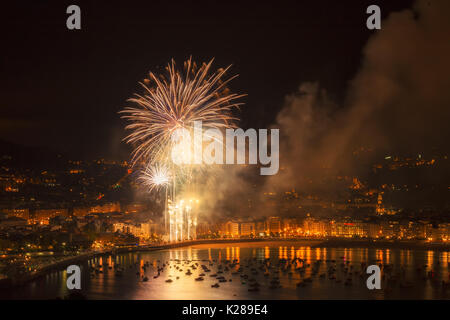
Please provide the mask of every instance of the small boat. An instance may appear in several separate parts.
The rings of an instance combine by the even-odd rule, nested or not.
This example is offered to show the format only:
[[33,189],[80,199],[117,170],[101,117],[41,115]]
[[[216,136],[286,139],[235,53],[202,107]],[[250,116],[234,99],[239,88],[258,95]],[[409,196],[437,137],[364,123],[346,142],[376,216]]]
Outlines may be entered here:
[[174,281],[172,279],[168,279],[164,282],[170,283]]
[[202,277],[199,277],[195,278],[195,281],[202,281],[205,279]]
[[147,276],[145,276],[142,280],[143,282],[147,282],[149,280]]
[[213,288],[217,288],[221,286],[217,283],[213,285],[210,286]]

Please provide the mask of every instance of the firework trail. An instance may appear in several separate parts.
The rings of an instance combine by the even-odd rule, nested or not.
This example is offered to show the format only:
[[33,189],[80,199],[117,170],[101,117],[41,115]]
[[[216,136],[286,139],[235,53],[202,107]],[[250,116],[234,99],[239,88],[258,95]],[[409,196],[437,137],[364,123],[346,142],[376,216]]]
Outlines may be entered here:
[[[165,232],[170,241],[183,239],[186,234],[182,232],[187,225],[187,238],[191,237],[190,228],[196,224],[195,214],[191,212],[191,208],[183,205],[183,200],[176,201],[177,181],[192,182],[199,171],[187,165],[175,165],[171,160],[170,156],[172,152],[177,156],[184,157],[190,155],[191,146],[187,144],[177,144],[175,149],[172,140],[172,134],[179,129],[185,129],[191,132],[195,121],[202,121],[203,131],[211,128],[222,129],[235,127],[234,122],[237,118],[233,117],[232,110],[239,107],[241,103],[234,102],[243,95],[231,94],[226,86],[235,76],[223,79],[230,66],[210,73],[213,60],[203,64],[199,67],[190,59],[184,63],[184,71],[177,71],[174,60],[166,67],[166,74],[158,75],[150,72],[149,79],[145,79],[141,84],[144,90],[142,95],[136,94],[129,101],[135,105],[121,111],[122,117],[130,122],[125,128],[132,132],[124,139],[134,146],[131,162],[133,166],[142,166],[138,180],[150,191],[161,188],[165,188],[166,194],[166,202],[164,214]],[[187,217],[186,221],[182,220]]]

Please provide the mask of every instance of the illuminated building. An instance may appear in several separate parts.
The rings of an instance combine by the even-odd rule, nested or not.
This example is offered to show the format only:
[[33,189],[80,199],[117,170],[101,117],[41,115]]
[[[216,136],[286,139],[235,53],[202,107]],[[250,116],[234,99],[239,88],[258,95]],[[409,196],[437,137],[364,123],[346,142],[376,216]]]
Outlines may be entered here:
[[15,217],[11,217],[1,220],[0,227],[16,227],[23,226],[27,225],[27,220],[21,218]]
[[384,215],[385,213],[385,208],[383,207],[382,200],[382,196],[383,192],[379,192],[378,194],[376,210],[376,214],[379,215]]
[[[123,210],[126,214],[141,212],[145,210],[146,208],[144,204],[137,203],[133,203],[133,204],[126,205]],[[120,211],[120,210],[121,209],[117,210]]]
[[29,209],[27,208],[17,208],[13,209],[3,209],[2,211],[8,215],[8,216],[12,216],[28,220],[30,217]]
[[331,226],[331,235],[337,237],[363,237],[367,236],[367,228],[366,230],[365,225],[362,221],[354,220],[347,220],[343,221],[334,221]]
[[287,219],[283,219],[282,224],[283,224],[282,228],[285,233],[289,233],[296,232],[296,231],[298,227],[298,223],[296,219],[291,219],[285,218]]
[[90,212],[90,208],[84,207],[76,207],[74,208],[73,209],[73,216],[80,217],[82,217],[88,215]]
[[431,237],[433,241],[449,241],[450,237],[450,223],[441,223],[437,225],[437,228],[433,228],[431,234],[432,234]]
[[198,235],[206,235],[212,233],[213,233],[212,227],[209,223],[203,222],[199,222],[197,226],[196,231]]
[[242,222],[240,226],[241,228],[240,235],[242,236],[246,236],[255,235],[255,223],[253,222]]
[[308,217],[304,220],[303,225],[304,235],[309,236],[323,236],[327,235],[327,225],[325,221],[319,220],[309,217]]
[[89,213],[103,213],[120,212],[120,204],[117,202],[113,202],[115,203],[108,203],[91,207],[89,211]]
[[370,238],[379,238],[382,234],[382,229],[380,225],[375,223],[368,223],[367,226],[367,236]]
[[141,226],[141,231],[142,237],[147,238],[148,238],[155,234],[158,234],[160,230],[159,229],[159,225],[155,223],[151,220],[147,221],[149,222],[141,223],[140,228]]
[[269,233],[280,233],[281,231],[281,222],[279,217],[268,217],[266,221],[268,234]]
[[222,234],[223,236],[234,237],[239,237],[240,234],[239,229],[239,222],[233,221],[228,221],[223,225]]
[[255,229],[256,235],[260,236],[264,236],[265,234],[266,229],[265,226],[265,222],[263,221],[257,221],[255,224]]
[[32,216],[32,218],[33,222],[41,224],[49,224],[49,219],[58,216],[69,216],[68,209],[37,209]]

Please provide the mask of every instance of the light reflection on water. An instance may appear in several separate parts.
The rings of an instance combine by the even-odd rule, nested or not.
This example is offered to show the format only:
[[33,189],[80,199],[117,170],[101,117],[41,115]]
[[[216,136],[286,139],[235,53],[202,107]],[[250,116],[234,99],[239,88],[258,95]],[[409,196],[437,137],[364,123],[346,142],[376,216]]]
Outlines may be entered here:
[[[449,252],[438,252],[421,250],[382,249],[360,248],[311,248],[307,243],[295,242],[265,242],[256,243],[202,245],[151,252],[126,253],[113,256],[98,257],[85,262],[82,266],[82,293],[90,299],[280,299],[450,299],[450,288],[446,291],[442,289],[442,280],[450,281],[449,267],[450,257]],[[0,292],[0,297],[8,299],[53,299],[57,297],[63,297],[69,293],[66,287],[67,274],[64,270],[49,274],[22,287],[9,292]],[[391,274],[398,278],[397,282],[388,284],[389,275],[383,271],[382,288],[390,287],[388,290],[368,290],[366,286],[367,275],[354,274],[361,269],[361,262],[372,264],[390,264],[394,267]],[[230,273],[237,270],[238,265],[222,274],[228,282],[221,283],[219,288],[210,287],[218,281],[208,275],[218,272],[218,265],[233,260],[241,263],[243,273],[255,278],[260,285],[260,292],[248,292],[248,281]],[[203,281],[193,280],[204,271],[200,268],[192,271],[192,275],[184,274],[193,263],[203,264],[212,270],[206,274]],[[258,269],[264,259],[270,259],[270,276],[264,277],[264,270]],[[284,273],[278,265],[281,258],[291,261],[296,258],[300,259],[291,264]],[[337,270],[336,277],[340,282],[328,278],[327,269],[335,265]],[[281,288],[269,289],[270,283],[276,273],[279,277]],[[153,277],[158,274],[157,268],[169,260],[171,267],[167,266],[158,278]],[[297,282],[312,276],[312,282],[304,286],[296,287]],[[318,260],[322,260],[315,275],[312,271],[312,266]],[[120,277],[115,274],[118,268],[125,269]],[[343,269],[347,265],[352,275],[344,274]],[[352,278],[352,285],[344,285],[346,278]],[[299,273],[295,268],[305,267],[305,273]],[[259,274],[250,274],[251,268],[256,268]],[[426,277],[428,271],[434,271],[431,278]],[[408,287],[402,287],[402,283],[409,283]],[[142,281],[143,277],[149,277],[147,282]],[[172,283],[167,283],[166,279],[173,279]],[[90,271],[97,267],[97,272]],[[191,261],[184,265],[185,260]]]

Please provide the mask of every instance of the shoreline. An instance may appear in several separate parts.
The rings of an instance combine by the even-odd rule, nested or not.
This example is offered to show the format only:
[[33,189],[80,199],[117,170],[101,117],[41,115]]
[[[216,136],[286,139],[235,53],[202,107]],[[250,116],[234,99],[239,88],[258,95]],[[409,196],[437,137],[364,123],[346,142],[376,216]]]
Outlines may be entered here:
[[385,240],[379,241],[363,239],[359,240],[351,239],[318,239],[286,238],[271,238],[259,239],[215,239],[195,240],[169,244],[122,247],[93,252],[89,252],[75,256],[71,256],[44,267],[37,271],[24,275],[19,278],[8,278],[0,279],[0,289],[17,287],[44,276],[53,271],[65,269],[70,265],[97,257],[101,256],[133,252],[143,252],[164,250],[195,245],[212,244],[218,244],[266,242],[310,242],[312,248],[319,248],[323,247],[334,248],[368,248],[391,249],[418,250],[450,251],[450,244],[446,243],[428,243],[424,241],[389,241]]
[[313,247],[322,247],[339,248],[343,247],[352,248],[368,248],[391,249],[416,250],[448,251],[450,251],[450,243],[432,243],[424,241],[417,240],[411,241],[400,241],[378,240],[373,240],[363,239],[359,240],[351,239],[328,239],[323,241],[318,245]]

